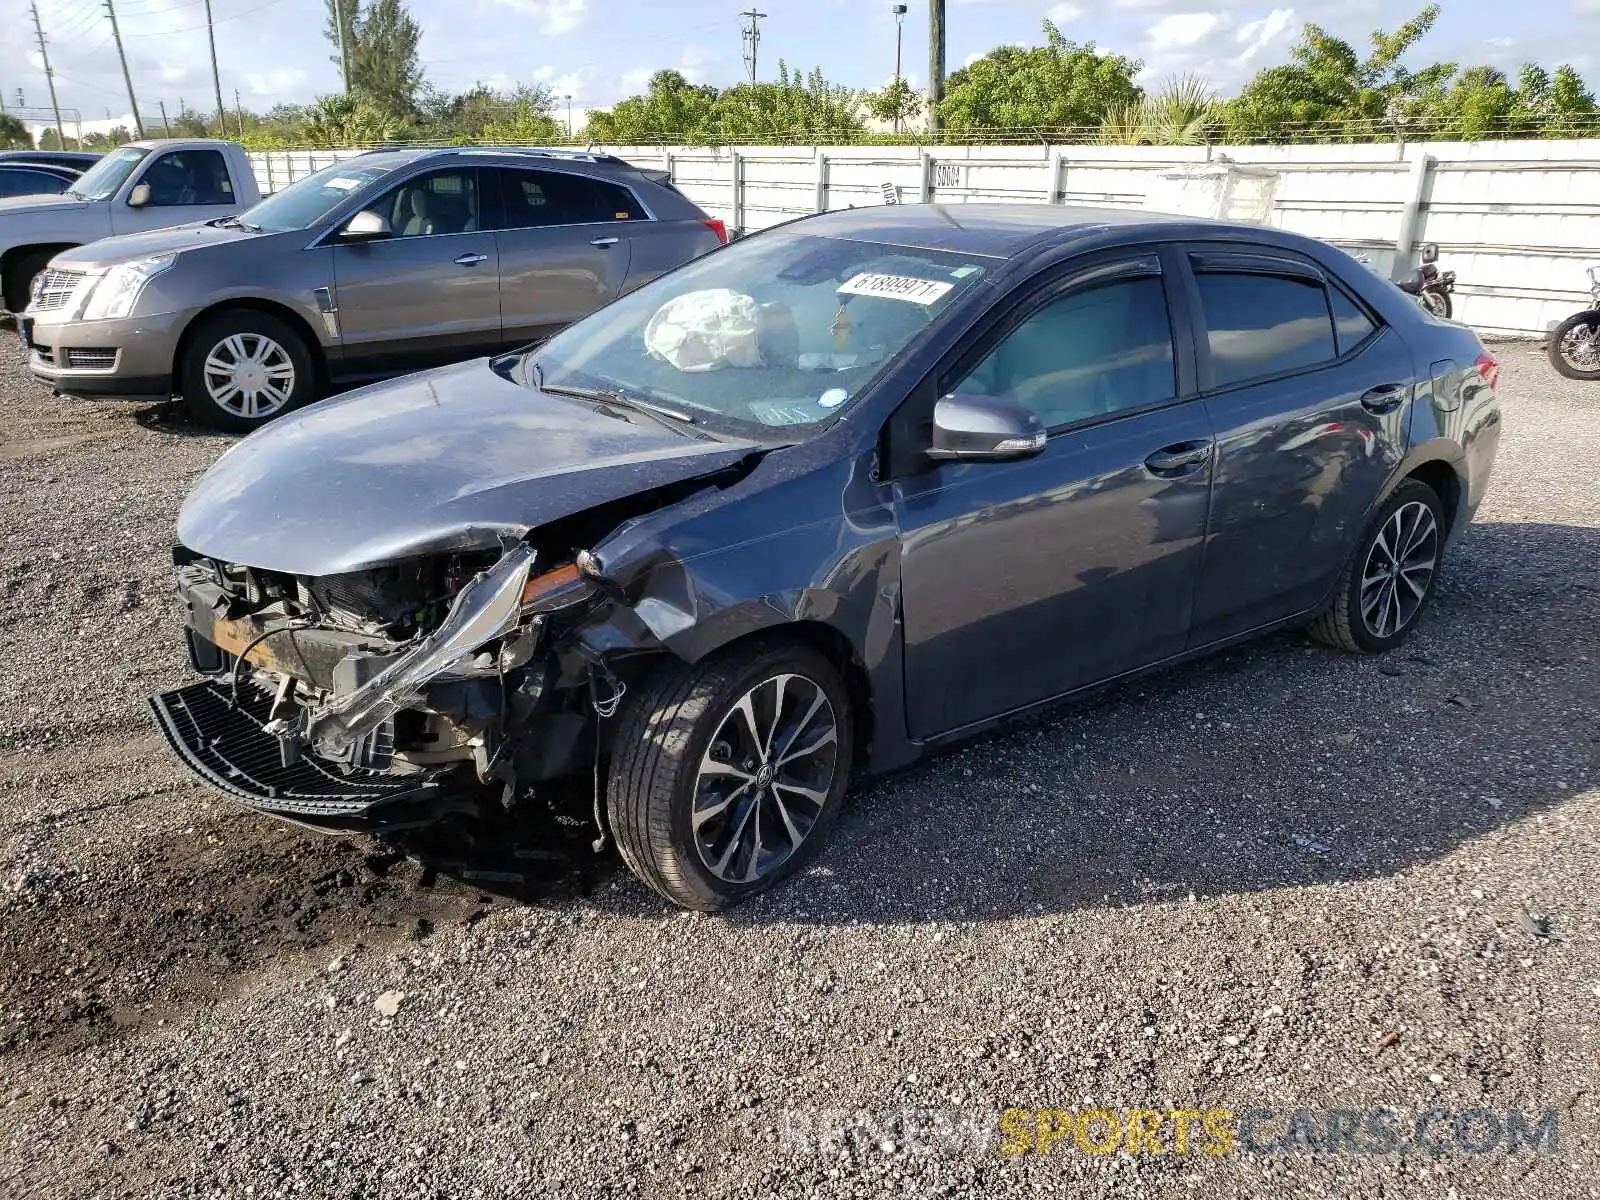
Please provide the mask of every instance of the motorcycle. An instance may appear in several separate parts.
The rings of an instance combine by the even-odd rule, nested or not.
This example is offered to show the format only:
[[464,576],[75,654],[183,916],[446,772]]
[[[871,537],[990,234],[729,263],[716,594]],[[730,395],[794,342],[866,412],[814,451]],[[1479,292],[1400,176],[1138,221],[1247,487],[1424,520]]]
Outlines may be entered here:
[[1453,314],[1452,295],[1456,280],[1455,271],[1440,271],[1437,266],[1438,248],[1433,242],[1421,245],[1421,265],[1397,281],[1397,287],[1412,296],[1423,309],[1435,316],[1450,320]]
[[1591,307],[1568,318],[1551,332],[1547,351],[1551,362],[1557,372],[1566,377],[1581,380],[1600,380],[1600,267],[1591,266],[1587,270],[1592,300]]

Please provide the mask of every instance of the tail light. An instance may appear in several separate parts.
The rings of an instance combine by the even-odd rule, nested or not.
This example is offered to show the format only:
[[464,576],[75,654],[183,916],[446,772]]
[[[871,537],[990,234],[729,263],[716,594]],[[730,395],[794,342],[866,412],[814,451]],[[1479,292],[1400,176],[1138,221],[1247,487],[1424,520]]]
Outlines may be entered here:
[[1501,363],[1498,358],[1486,350],[1482,350],[1475,361],[1475,368],[1491,391],[1497,389],[1500,373]]
[[705,226],[714,232],[722,245],[728,245],[728,236],[726,224],[722,219],[706,218],[702,222]]

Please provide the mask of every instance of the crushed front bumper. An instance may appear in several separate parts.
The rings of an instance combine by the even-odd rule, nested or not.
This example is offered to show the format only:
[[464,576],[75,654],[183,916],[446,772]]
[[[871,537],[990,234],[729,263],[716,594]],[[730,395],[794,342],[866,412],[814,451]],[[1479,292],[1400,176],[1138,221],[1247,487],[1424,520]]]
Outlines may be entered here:
[[273,700],[255,688],[241,687],[236,707],[228,684],[221,679],[211,679],[152,697],[150,703],[160,727],[178,756],[204,781],[253,809],[323,830],[389,831],[429,824],[463,803],[446,795],[433,772],[399,775],[354,768],[345,770],[306,754],[286,765],[280,740],[264,729]]

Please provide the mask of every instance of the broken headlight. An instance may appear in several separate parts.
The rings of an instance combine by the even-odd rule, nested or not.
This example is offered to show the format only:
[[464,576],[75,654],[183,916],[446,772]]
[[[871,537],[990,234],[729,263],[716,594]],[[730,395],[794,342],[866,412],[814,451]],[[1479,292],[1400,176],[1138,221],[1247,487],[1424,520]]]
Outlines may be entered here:
[[305,735],[313,746],[335,758],[399,711],[418,703],[427,684],[490,642],[516,630],[523,613],[523,601],[536,551],[527,543],[517,543],[493,567],[469,581],[457,595],[441,625],[355,692],[336,698],[309,719]]

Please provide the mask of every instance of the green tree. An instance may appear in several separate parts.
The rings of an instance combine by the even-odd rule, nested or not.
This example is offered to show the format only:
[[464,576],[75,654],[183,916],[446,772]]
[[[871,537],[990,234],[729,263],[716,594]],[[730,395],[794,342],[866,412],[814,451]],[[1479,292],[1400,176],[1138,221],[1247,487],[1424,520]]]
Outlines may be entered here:
[[923,111],[925,98],[902,77],[898,76],[881,91],[867,94],[864,98],[865,109],[877,120],[891,122],[896,131],[908,130]]
[[587,135],[591,141],[617,145],[662,144],[692,144],[704,140],[711,111],[719,96],[715,88],[692,84],[677,70],[661,70],[651,76],[645,92],[622,101],[609,110],[590,110],[587,115]]
[[1457,71],[1454,63],[1435,64],[1413,74],[1399,61],[1434,26],[1440,12],[1438,4],[1431,4],[1390,34],[1378,29],[1370,35],[1371,51],[1364,60],[1350,44],[1309,22],[1291,51],[1292,63],[1270,67],[1257,74],[1225,109],[1229,135],[1238,140],[1294,140],[1309,136],[1360,140],[1384,135],[1428,115],[1426,99],[1439,93]]
[[552,114],[553,98],[549,88],[524,85],[510,96],[503,99],[497,115],[485,123],[478,135],[480,140],[489,144],[537,146],[563,140],[566,136],[565,128]]
[[1188,74],[1168,80],[1156,93],[1143,96],[1139,100],[1114,107],[1101,122],[1099,139],[1102,144],[1198,145],[1210,140],[1218,125],[1217,102],[1209,83],[1200,75]]
[[1143,66],[1140,61],[1097,51],[1092,43],[1081,46],[1064,38],[1052,22],[1043,23],[1046,46],[1029,48],[1002,46],[949,76],[939,114],[944,126],[954,134],[967,135],[1000,129],[1052,130],[1097,128],[1112,109],[1137,102],[1142,94],[1133,78]]
[[315,148],[341,148],[368,147],[403,138],[410,131],[405,122],[381,108],[368,98],[341,94],[321,97],[305,110],[305,120],[301,130],[302,141]]
[[860,95],[854,90],[829,83],[818,68],[805,75],[791,71],[780,59],[777,82],[745,84],[721,93],[711,106],[697,140],[723,144],[754,143],[832,143],[853,141],[865,132],[865,123],[858,114]]
[[23,122],[17,116],[4,112],[0,117],[0,148],[9,149],[34,149],[34,141]]
[[333,15],[338,4],[346,15],[346,44],[349,60],[348,91],[393,118],[403,120],[414,117],[424,78],[417,50],[422,31],[401,0],[368,0],[363,8],[354,0],[326,0],[328,20],[324,33],[334,45],[334,61],[339,61],[337,36]]

